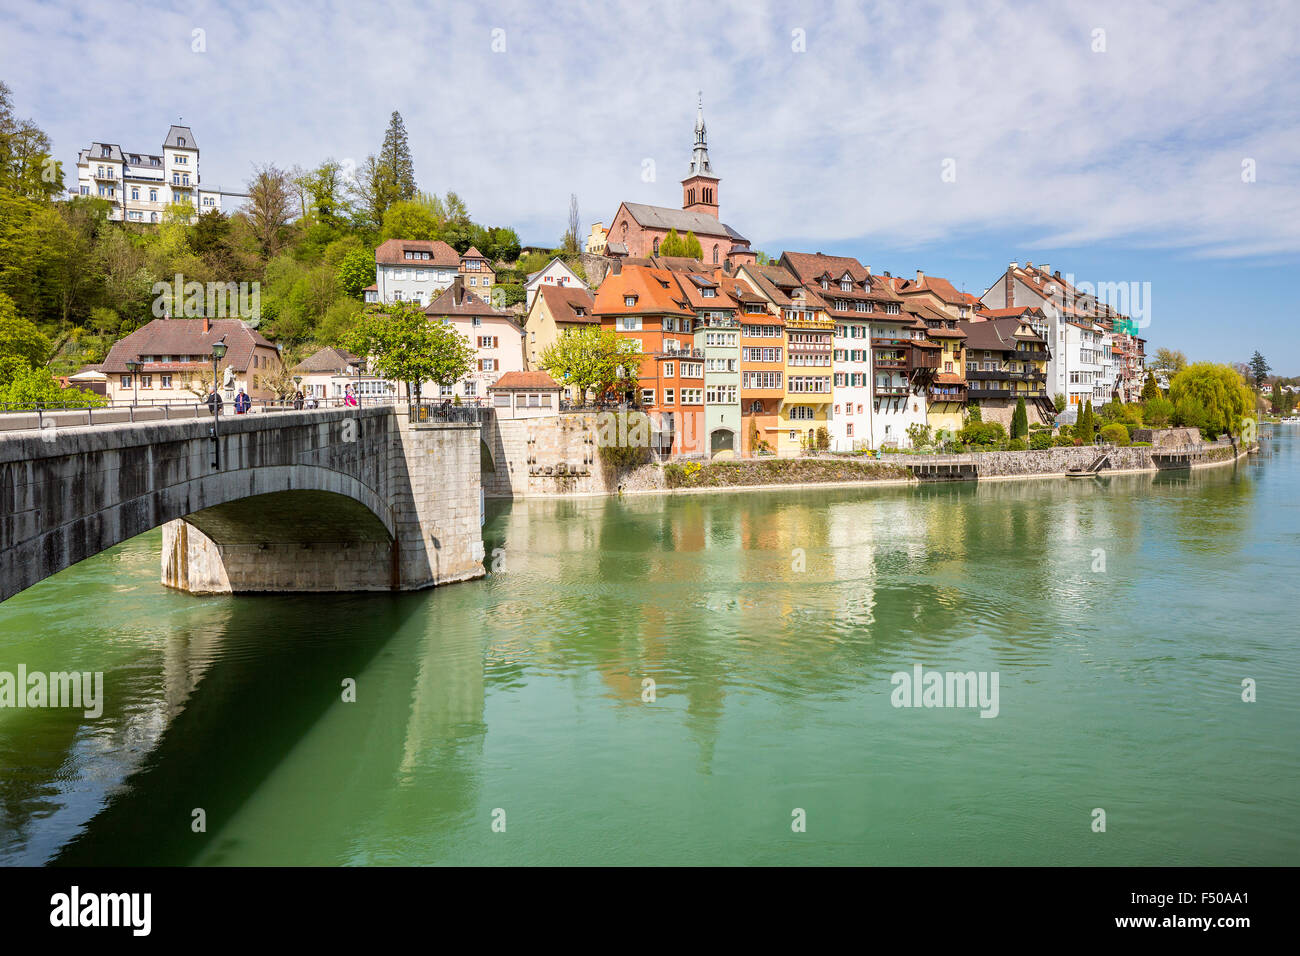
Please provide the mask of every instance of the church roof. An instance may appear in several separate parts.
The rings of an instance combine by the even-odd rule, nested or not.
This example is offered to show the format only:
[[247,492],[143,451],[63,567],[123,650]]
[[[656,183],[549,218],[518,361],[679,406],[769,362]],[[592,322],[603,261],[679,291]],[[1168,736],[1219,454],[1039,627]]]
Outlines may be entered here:
[[737,241],[748,242],[741,234],[716,218],[703,213],[637,203],[625,202],[624,206],[636,222],[643,227],[666,229],[675,229],[682,237],[689,231],[697,236],[724,237]]

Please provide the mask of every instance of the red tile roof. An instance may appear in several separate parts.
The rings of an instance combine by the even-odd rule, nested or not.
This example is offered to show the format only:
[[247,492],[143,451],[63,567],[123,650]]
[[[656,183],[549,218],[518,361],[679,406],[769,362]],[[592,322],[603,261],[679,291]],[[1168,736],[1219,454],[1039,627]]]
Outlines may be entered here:
[[[595,298],[590,291],[584,288],[543,284],[538,287],[540,297],[543,299],[553,318],[558,323],[599,323],[594,313]],[[582,309],[584,314],[578,315],[576,309]]]
[[221,366],[229,365],[241,373],[250,367],[255,348],[260,346],[274,351],[274,346],[260,334],[237,319],[218,319],[210,321],[208,331],[204,331],[204,319],[156,319],[113,344],[101,366],[105,373],[127,373],[126,362],[139,359],[140,355],[203,356],[201,362],[183,362],[184,365],[209,363],[213,344],[224,337],[228,349]]
[[501,375],[494,384],[489,386],[489,390],[518,389],[559,389],[562,387],[545,371],[512,371]]
[[[620,273],[607,275],[596,295],[594,309],[597,315],[630,315],[653,314],[683,316],[693,316],[694,312],[688,306],[688,301],[678,284],[675,274],[668,270],[631,265],[623,267]],[[635,296],[635,302],[630,306],[625,304],[625,296]]]

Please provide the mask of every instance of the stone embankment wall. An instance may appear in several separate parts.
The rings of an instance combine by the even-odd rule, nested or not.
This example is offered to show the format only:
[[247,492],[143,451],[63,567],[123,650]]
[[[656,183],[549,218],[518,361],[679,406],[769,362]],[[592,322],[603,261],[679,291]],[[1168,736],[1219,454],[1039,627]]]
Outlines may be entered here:
[[491,462],[485,460],[482,479],[485,496],[489,498],[540,497],[563,495],[595,495],[611,493],[607,472],[600,459],[598,444],[599,432],[597,415],[592,414],[563,414],[555,416],[503,421],[493,416],[490,424],[484,424],[484,440]]

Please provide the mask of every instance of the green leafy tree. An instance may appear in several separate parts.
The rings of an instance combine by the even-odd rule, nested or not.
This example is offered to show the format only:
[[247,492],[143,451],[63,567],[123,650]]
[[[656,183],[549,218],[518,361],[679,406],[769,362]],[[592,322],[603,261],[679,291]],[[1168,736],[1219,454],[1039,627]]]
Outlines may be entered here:
[[345,255],[339,265],[337,276],[338,283],[345,294],[355,299],[360,299],[365,288],[376,281],[374,254],[359,250],[353,250]]
[[475,351],[470,342],[450,324],[430,321],[420,308],[409,302],[399,302],[358,316],[352,327],[343,337],[344,347],[358,355],[367,356],[373,369],[387,379],[407,383],[408,392],[420,400],[422,383],[430,381],[440,386],[449,386],[463,378],[471,369]]
[[1023,397],[1019,397],[1013,414],[1011,426],[1011,438],[1015,439],[1024,438],[1028,433],[1028,422],[1026,405]]
[[543,352],[540,363],[556,380],[574,389],[576,397],[583,400],[590,391],[601,397],[615,388],[636,388],[643,356],[637,340],[594,326],[585,326],[580,329],[563,334]]
[[1190,427],[1200,427],[1207,437],[1213,437],[1223,433],[1238,434],[1244,418],[1254,413],[1255,395],[1243,381],[1239,373],[1227,365],[1199,361],[1188,366],[1176,375],[1170,384],[1170,399],[1175,403],[1176,417],[1180,417],[1185,403],[1189,415],[1195,415],[1194,408],[1197,404],[1203,410],[1204,422],[1196,426],[1190,421],[1183,423]]
[[1111,444],[1125,446],[1130,445],[1130,436],[1127,426],[1120,422],[1112,422],[1101,427],[1099,435],[1101,441]]
[[435,212],[427,203],[411,200],[398,200],[390,205],[384,214],[380,236],[381,240],[393,239],[432,240],[442,238],[446,221],[438,218]]
[[1163,396],[1158,396],[1144,402],[1143,421],[1152,428],[1161,428],[1166,427],[1173,421],[1175,409],[1173,403]]
[[48,369],[8,364],[0,359],[0,404],[11,407],[69,406],[74,407],[99,406],[107,403],[103,397],[75,388],[63,389]]
[[1063,411],[1064,411],[1067,405],[1067,398],[1065,394],[1057,392],[1054,396],[1053,401],[1055,409],[1058,414]]
[[398,111],[394,110],[391,115],[389,124],[378,157],[380,168],[384,170],[387,184],[391,190],[392,201],[415,199],[417,189],[413,163],[403,119]]
[[661,242],[658,255],[666,257],[685,257],[702,258],[702,248],[697,238],[690,231],[684,239],[674,229],[670,229],[668,233]]
[[33,367],[43,365],[50,352],[51,345],[49,340],[34,323],[19,315],[13,300],[0,292],[0,359],[12,358],[19,360],[24,366]]

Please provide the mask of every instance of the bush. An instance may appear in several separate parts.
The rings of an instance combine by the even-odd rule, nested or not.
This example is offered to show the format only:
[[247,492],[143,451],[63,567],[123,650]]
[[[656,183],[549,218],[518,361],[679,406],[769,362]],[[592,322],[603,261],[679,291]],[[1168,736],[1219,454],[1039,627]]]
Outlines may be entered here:
[[1004,427],[1000,423],[994,422],[985,423],[977,420],[973,420],[964,427],[959,434],[960,441],[965,444],[987,447],[1003,443],[1007,437]]
[[1064,424],[1059,427],[1059,436],[1073,439],[1074,433],[1074,427],[1070,424]]
[[1010,440],[1007,444],[1007,451],[1023,451],[1028,450],[1028,446],[1026,442],[1023,438],[1017,438]]
[[663,472],[666,486],[670,488],[676,488],[681,487],[685,479],[685,475],[684,468],[679,463],[670,463],[663,466]]
[[1144,441],[1137,442],[1133,442],[1131,447],[1151,447],[1153,443]]
[[1052,442],[1054,447],[1073,447],[1075,444],[1075,439],[1068,435],[1063,434],[1055,437]]
[[1034,450],[1044,450],[1052,447],[1054,440],[1052,434],[1048,431],[1041,430],[1032,433],[1029,439],[1029,447]]
[[1123,446],[1129,445],[1131,440],[1127,426],[1119,422],[1113,422],[1102,427],[1099,433],[1100,440],[1107,443]]
[[1166,398],[1159,396],[1146,401],[1144,409],[1144,420],[1151,428],[1160,428],[1168,426],[1174,417],[1174,405]]

